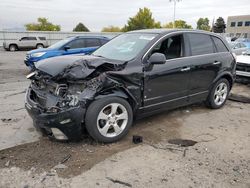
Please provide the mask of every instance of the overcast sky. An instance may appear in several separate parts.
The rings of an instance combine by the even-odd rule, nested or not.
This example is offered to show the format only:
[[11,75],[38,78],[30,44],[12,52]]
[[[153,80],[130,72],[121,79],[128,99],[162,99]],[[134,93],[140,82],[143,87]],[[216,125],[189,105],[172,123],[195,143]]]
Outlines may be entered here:
[[[164,24],[173,20],[173,3],[170,3],[169,0],[95,0],[0,0],[0,29],[17,28],[22,28],[25,23],[35,22],[38,17],[46,17],[55,24],[61,25],[62,31],[71,31],[76,24],[80,22],[84,23],[91,31],[100,31],[104,26],[113,25],[121,27],[125,24],[128,18],[135,15],[139,8],[147,7],[151,9],[154,19]],[[177,3],[176,12],[176,19],[183,19],[185,20],[194,27],[196,27],[196,22],[199,17],[208,17],[211,23],[214,17],[215,19],[221,15],[226,20],[229,15],[241,15],[250,14],[250,0],[239,0],[235,1],[227,0],[183,0]]]

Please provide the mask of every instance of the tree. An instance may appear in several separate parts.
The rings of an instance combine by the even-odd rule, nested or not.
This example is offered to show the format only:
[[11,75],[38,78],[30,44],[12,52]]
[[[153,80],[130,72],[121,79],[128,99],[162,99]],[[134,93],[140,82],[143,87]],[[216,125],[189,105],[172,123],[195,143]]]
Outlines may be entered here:
[[25,25],[25,27],[27,31],[60,31],[61,29],[60,25],[55,25],[50,22],[49,23],[47,18],[40,17],[37,19],[38,23],[30,23]]
[[133,17],[130,17],[127,23],[122,30],[124,31],[128,31],[142,29],[159,28],[161,28],[161,26],[160,22],[157,22],[153,19],[151,11],[147,8],[145,6],[142,10],[142,8],[140,8],[138,13]]
[[121,28],[118,28],[120,27],[109,25],[111,26],[105,27],[101,30],[103,31],[101,32],[121,32]]
[[[187,24],[186,21],[182,20],[176,20],[175,23],[175,28],[181,28],[192,29],[192,26]],[[173,28],[174,24],[173,26],[173,22],[170,22],[168,23],[164,25],[163,24],[163,28]]]
[[79,22],[73,30],[75,32],[89,32],[89,30],[84,24],[80,22],[80,24]]
[[225,23],[224,19],[221,17],[219,17],[216,21],[216,22],[213,26],[213,31],[216,33],[225,33],[226,24]]
[[207,18],[199,18],[197,22],[197,29],[201,30],[210,31],[211,29],[210,25],[209,24],[209,19]]

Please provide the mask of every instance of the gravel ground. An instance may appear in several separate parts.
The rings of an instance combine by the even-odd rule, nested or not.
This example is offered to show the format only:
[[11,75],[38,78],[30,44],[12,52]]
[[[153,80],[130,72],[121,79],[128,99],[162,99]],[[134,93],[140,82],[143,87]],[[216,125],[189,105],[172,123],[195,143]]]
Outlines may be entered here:
[[[28,84],[25,76],[29,71],[22,62],[25,54],[24,52],[17,52],[13,53],[0,51],[0,96],[1,100],[0,119],[0,187],[131,187],[250,187],[250,104],[228,101],[224,108],[217,110],[209,110],[202,104],[195,105],[163,113],[137,121],[125,139],[117,143],[111,144],[100,144],[96,143],[86,135],[82,142],[76,143],[64,143],[52,142],[46,138],[40,138],[33,128],[31,120],[23,108],[24,91]],[[250,97],[250,86],[235,84],[232,93]],[[169,143],[171,139],[187,139],[193,141],[194,146],[184,147]],[[132,135],[143,135],[143,143],[136,145],[131,142]]]

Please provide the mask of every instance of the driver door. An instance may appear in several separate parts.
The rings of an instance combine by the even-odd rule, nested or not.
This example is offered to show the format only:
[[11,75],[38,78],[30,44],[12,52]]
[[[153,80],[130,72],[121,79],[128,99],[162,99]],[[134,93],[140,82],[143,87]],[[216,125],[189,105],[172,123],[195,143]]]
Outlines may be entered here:
[[156,44],[151,51],[146,57],[146,61],[154,53],[163,53],[167,59],[165,64],[156,64],[147,66],[144,70],[144,109],[157,110],[163,108],[171,108],[181,106],[186,104],[188,99],[188,86],[190,78],[190,74],[191,66],[192,62],[185,59],[188,44],[185,43],[185,38],[183,34],[178,34],[163,39]]

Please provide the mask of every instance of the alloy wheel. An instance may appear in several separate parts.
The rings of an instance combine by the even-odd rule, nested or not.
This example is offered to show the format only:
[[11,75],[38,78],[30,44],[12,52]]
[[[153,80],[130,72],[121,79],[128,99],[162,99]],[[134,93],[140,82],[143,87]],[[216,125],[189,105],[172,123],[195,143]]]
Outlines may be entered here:
[[126,128],[128,121],[128,113],[126,109],[122,104],[116,103],[112,103],[107,105],[99,112],[97,119],[97,126],[100,133],[102,135],[106,137],[115,137],[122,133],[125,128]]
[[225,101],[227,97],[228,93],[228,88],[226,84],[226,83],[223,82],[221,83],[216,87],[214,95],[214,103],[218,106],[222,105]]

